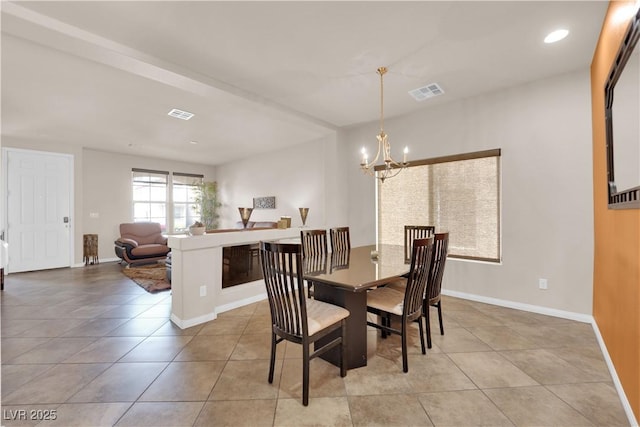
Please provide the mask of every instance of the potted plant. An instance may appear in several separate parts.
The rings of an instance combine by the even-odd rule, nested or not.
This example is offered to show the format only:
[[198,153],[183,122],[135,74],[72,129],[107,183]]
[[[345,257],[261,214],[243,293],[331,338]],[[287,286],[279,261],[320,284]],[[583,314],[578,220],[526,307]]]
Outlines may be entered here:
[[197,186],[195,201],[196,204],[196,208],[200,215],[200,221],[206,230],[212,230],[218,228],[218,223],[219,215],[218,211],[222,204],[218,201],[218,195],[217,182],[204,182]]
[[192,235],[202,235],[205,233],[206,229],[205,225],[201,222],[199,221],[195,221],[189,228],[189,233]]

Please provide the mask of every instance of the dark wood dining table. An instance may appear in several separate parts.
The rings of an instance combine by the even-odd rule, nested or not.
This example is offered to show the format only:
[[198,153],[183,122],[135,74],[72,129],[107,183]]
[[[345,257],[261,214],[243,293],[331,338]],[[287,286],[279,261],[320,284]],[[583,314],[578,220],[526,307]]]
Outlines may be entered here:
[[[410,265],[404,261],[404,246],[379,244],[352,248],[349,252],[333,253],[323,256],[305,258],[304,263],[305,279],[313,283],[314,299],[342,306],[351,312],[347,322],[347,369],[367,366],[367,290],[387,283],[409,272]],[[336,365],[339,365],[339,353],[337,348],[320,356]],[[372,257],[372,251],[377,251],[377,257]],[[325,340],[334,339],[330,334]]]

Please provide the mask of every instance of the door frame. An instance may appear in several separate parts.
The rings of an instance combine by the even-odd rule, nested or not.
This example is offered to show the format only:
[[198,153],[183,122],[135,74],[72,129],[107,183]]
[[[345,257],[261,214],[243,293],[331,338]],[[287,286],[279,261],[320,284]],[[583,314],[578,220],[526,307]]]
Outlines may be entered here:
[[[9,243],[9,254],[11,250],[10,242],[7,240],[8,222],[8,158],[10,152],[19,152],[29,154],[48,155],[67,158],[69,162],[69,178],[68,187],[69,213],[71,220],[68,253],[69,251],[69,263],[67,267],[72,267],[76,264],[74,256],[75,250],[76,223],[75,210],[75,170],[74,155],[72,154],[45,151],[41,150],[16,148],[10,147],[1,147],[2,157],[2,184],[0,189],[1,201],[1,207],[0,211],[1,219],[0,224],[1,228],[0,231],[3,240]],[[5,269],[5,274],[11,274],[11,266],[9,261],[8,268]]]

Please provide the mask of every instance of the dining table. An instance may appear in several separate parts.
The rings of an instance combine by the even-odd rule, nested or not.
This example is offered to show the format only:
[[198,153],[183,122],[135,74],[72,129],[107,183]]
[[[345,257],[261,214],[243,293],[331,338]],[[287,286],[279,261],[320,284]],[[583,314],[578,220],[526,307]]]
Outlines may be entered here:
[[[312,282],[314,299],[334,304],[346,308],[350,313],[346,324],[347,344],[347,368],[351,369],[366,366],[367,362],[367,291],[398,279],[409,272],[411,266],[405,261],[403,245],[378,244],[373,245],[354,247],[347,251],[308,257],[304,259],[304,279]],[[339,348],[335,348],[320,357],[338,366],[340,362]],[[318,346],[335,338],[340,333],[338,331],[318,341]]]

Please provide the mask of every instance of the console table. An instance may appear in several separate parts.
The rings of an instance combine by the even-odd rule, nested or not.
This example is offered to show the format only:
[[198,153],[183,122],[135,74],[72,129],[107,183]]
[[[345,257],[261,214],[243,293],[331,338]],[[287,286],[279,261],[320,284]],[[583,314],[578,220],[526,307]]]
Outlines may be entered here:
[[232,246],[256,244],[260,241],[299,241],[300,228],[279,229],[266,228],[256,229],[219,231],[198,236],[169,236],[168,245],[171,249],[171,280],[172,292],[171,319],[173,323],[183,329],[215,319],[219,313],[259,301],[267,298],[263,279],[222,289],[223,263],[223,248]]

